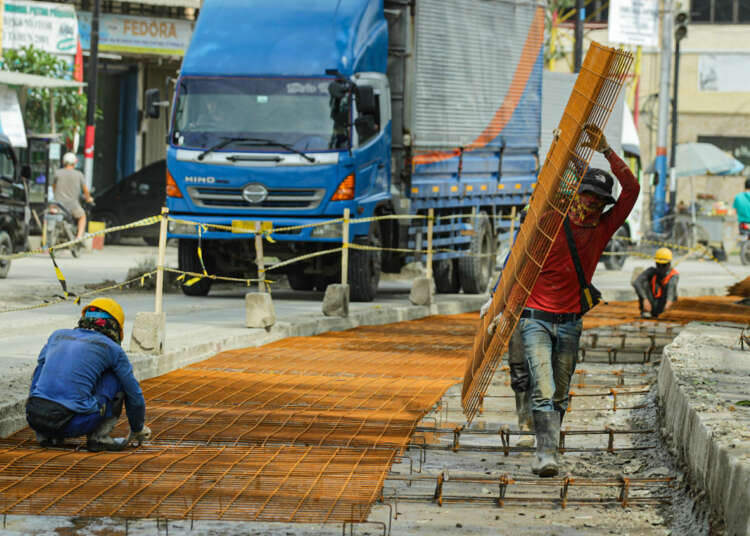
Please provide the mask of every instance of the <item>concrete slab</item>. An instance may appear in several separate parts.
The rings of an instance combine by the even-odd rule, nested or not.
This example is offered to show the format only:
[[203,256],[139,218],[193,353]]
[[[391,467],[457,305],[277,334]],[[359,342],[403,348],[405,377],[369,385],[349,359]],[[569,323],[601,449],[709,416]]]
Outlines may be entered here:
[[750,535],[750,450],[750,408],[737,402],[750,400],[750,350],[740,348],[740,335],[744,326],[696,324],[685,327],[671,345],[665,347],[659,373],[658,392],[663,410],[663,434],[689,468],[689,472],[695,486],[706,491],[714,512],[724,520],[727,535]]

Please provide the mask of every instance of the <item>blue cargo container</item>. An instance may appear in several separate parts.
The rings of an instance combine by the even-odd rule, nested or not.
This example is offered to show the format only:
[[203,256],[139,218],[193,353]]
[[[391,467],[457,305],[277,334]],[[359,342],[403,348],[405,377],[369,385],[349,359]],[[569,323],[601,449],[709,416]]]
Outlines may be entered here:
[[[432,207],[438,217],[433,247],[451,250],[435,254],[435,279],[438,292],[483,292],[490,276],[497,241],[507,229],[510,209],[523,206],[532,194],[539,166],[542,60],[544,17],[542,3],[502,0],[278,0],[271,4],[257,0],[205,0],[176,85],[167,153],[168,182],[167,201],[171,214],[184,220],[230,226],[249,221],[271,221],[274,229],[340,218],[347,207],[355,219],[349,234],[354,242],[389,248],[424,248],[425,219],[396,219],[356,223],[357,219],[394,214],[424,214]],[[201,235],[203,260],[209,273],[246,277],[255,273],[253,246],[247,236],[209,228]],[[396,272],[413,257],[400,252],[351,250],[349,276],[352,300],[368,301],[374,298],[381,271]],[[273,233],[265,255],[286,259],[333,247],[341,241],[340,224]],[[339,263],[331,254],[288,266],[289,284],[296,289],[321,289],[340,278]],[[179,265],[182,270],[198,271],[196,226],[172,223],[169,237],[179,238]],[[206,279],[183,290],[188,294],[207,295],[212,280]]]

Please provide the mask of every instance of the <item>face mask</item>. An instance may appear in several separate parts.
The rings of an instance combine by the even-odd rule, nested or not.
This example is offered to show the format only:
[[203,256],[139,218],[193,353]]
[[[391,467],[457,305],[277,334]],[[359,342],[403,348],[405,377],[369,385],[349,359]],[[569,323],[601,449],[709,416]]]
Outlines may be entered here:
[[602,212],[602,207],[596,208],[585,205],[581,200],[578,194],[576,194],[573,199],[569,212],[570,221],[578,225],[584,227],[595,227],[599,222]]

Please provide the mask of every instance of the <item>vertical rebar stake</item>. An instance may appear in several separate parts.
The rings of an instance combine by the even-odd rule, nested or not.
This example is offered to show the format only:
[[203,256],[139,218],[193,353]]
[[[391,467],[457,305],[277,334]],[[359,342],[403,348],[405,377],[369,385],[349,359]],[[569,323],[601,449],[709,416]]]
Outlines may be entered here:
[[349,222],[350,210],[346,207],[344,210],[342,228],[342,241],[341,282],[342,286],[347,285],[348,281],[348,254],[349,232]]

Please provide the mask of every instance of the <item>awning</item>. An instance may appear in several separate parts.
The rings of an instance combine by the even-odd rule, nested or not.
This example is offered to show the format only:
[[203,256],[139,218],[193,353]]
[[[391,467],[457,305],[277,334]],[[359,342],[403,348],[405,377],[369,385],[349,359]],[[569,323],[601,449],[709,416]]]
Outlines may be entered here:
[[67,80],[54,78],[38,75],[24,73],[12,71],[0,71],[0,84],[15,86],[21,86],[43,88],[68,88],[85,87],[85,83],[72,80]]
[[138,0],[136,3],[140,4],[165,6],[176,7],[194,8],[199,9],[201,6],[201,0]]

